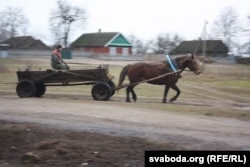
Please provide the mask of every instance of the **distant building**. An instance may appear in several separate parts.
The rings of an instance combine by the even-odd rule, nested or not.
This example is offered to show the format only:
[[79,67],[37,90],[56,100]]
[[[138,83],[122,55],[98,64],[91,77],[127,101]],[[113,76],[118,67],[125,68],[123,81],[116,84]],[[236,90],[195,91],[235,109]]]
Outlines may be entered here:
[[0,56],[1,58],[5,58],[8,57],[8,51],[9,45],[7,44],[0,44]]
[[44,44],[41,40],[37,40],[35,39],[31,36],[16,36],[18,37],[13,37],[6,40],[1,43],[6,44],[10,45],[9,46],[9,49],[21,49],[30,50],[28,49],[33,50],[40,50],[49,49],[49,47]]
[[[203,40],[196,40],[192,41],[183,41],[174,49],[169,53],[172,54],[180,54],[195,53],[195,54],[200,56],[202,55],[203,47]],[[229,50],[227,46],[220,40],[207,40],[205,41],[206,47],[206,56],[217,57],[224,57],[228,56],[228,52]]]
[[132,46],[130,42],[120,33],[116,32],[100,32],[100,31],[97,33],[89,33],[83,34],[77,39],[72,43],[70,47],[74,50],[90,52],[97,54],[101,54],[118,55],[122,55],[126,56],[132,54]]

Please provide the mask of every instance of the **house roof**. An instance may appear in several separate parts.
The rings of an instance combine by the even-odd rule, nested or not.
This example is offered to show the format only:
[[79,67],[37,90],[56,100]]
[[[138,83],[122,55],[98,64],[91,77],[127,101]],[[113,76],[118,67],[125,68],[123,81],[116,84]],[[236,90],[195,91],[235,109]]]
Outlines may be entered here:
[[14,37],[10,38],[3,42],[1,43],[9,44],[10,46],[10,48],[21,49],[49,49],[48,46],[45,45],[41,40],[37,40],[35,39],[31,36],[16,36],[18,37]]
[[[175,54],[192,53],[202,53],[203,44],[203,40],[196,40],[192,41],[183,41],[174,49],[169,53],[171,54]],[[206,40],[206,52],[215,53],[227,53],[228,51],[228,47],[220,40]]]
[[109,46],[121,46],[130,47],[132,46],[128,41],[121,33],[115,32],[100,32],[96,33],[89,33],[83,34],[78,38],[71,44],[71,47],[92,47]]

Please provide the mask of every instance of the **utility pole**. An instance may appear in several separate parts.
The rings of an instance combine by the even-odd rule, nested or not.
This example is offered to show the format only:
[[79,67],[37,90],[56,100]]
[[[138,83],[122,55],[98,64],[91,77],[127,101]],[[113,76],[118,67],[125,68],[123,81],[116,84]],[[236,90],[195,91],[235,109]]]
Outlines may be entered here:
[[202,52],[202,56],[205,57],[206,57],[206,26],[208,22],[205,20],[203,31],[203,41]]

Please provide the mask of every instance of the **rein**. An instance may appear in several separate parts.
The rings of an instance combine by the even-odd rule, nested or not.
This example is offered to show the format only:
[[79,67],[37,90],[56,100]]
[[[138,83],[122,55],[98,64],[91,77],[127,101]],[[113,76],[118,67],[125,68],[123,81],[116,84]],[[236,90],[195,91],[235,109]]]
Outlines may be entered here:
[[192,72],[194,71],[188,70],[181,70],[183,71]]
[[177,70],[176,72],[172,72],[163,74],[159,76],[145,80],[140,81],[135,83],[130,84],[126,84],[119,87],[117,87],[111,90],[117,90],[127,87],[137,85],[143,83],[144,83],[158,79],[159,79],[166,76],[175,74],[179,72],[181,72],[181,70]]

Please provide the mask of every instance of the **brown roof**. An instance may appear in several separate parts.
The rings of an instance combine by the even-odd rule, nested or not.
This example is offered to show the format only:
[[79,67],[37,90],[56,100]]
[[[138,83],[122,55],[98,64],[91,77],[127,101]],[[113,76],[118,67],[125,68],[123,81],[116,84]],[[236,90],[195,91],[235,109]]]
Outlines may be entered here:
[[77,46],[75,47],[80,46],[103,46],[107,43],[113,38],[117,35],[117,32],[111,32],[107,33],[87,33],[82,35],[70,45],[73,46]]
[[[193,41],[183,41],[174,49],[169,53],[172,54],[178,54],[195,53],[202,53],[203,43],[203,41],[201,40],[195,40]],[[206,52],[209,53],[227,53],[228,51],[228,47],[220,40],[206,40]]]
[[115,32],[99,32],[97,33],[87,33],[82,35],[74,41],[71,45],[71,47],[94,47],[105,46],[110,45],[131,46],[131,45],[121,33]]
[[21,49],[49,49],[49,47],[44,44],[41,40],[37,40],[35,39],[31,36],[16,36],[18,37],[14,37],[10,38],[3,42],[1,43],[9,44],[10,46],[10,48]]

